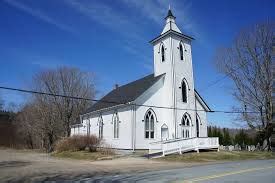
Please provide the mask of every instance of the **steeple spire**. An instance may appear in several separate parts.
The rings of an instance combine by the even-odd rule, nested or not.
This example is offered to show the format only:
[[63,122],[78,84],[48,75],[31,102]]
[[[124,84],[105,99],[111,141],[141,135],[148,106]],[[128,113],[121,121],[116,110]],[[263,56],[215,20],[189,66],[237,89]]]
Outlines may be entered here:
[[169,6],[168,13],[165,19],[167,19],[169,17],[173,17],[175,19],[176,18],[173,14],[171,10],[170,3]]
[[166,22],[165,26],[161,34],[163,34],[168,31],[171,30],[181,33],[181,32],[177,26],[175,22],[176,17],[174,16],[170,7],[170,4],[169,7],[167,15],[165,18]]

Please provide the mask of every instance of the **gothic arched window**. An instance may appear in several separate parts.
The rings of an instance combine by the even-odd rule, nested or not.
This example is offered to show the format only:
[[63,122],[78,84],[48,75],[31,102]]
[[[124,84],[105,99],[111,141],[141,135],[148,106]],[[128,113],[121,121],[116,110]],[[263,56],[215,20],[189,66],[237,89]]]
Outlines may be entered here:
[[165,60],[165,50],[163,44],[161,47],[161,61],[164,62]]
[[196,119],[196,133],[198,138],[200,135],[200,126],[199,126],[201,123],[200,118],[197,114]]
[[179,48],[180,52],[180,60],[183,60],[183,47],[181,43],[180,44]]
[[185,81],[183,79],[181,88],[182,92],[182,101],[186,103],[187,101],[187,85]]
[[99,118],[98,124],[99,128],[99,138],[102,139],[103,137],[103,119],[101,115]]
[[182,119],[181,125],[182,129],[182,138],[190,138],[190,134],[191,126],[190,128],[191,124],[191,119],[189,114],[187,113],[185,113]]
[[145,117],[145,138],[149,139],[153,139],[155,134],[154,133],[154,128],[156,120],[156,118],[152,109],[150,109],[146,112]]
[[114,134],[114,138],[119,138],[119,118],[117,113],[115,113],[113,117],[113,126]]

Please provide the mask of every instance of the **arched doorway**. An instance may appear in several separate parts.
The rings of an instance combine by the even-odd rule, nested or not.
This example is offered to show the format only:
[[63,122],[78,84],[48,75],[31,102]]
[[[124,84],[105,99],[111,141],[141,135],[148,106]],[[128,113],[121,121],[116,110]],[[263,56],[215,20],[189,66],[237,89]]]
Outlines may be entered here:
[[200,119],[198,115],[196,117],[196,136],[199,137],[200,135]]
[[168,127],[166,124],[163,124],[161,128],[161,140],[168,140],[169,136]]

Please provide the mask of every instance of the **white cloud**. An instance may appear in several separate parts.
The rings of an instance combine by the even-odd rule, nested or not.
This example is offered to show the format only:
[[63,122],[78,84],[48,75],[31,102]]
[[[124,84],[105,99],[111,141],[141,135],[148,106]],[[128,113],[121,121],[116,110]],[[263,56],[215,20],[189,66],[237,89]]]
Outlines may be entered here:
[[127,16],[117,9],[114,9],[110,4],[104,3],[106,4],[99,2],[101,1],[83,1],[69,0],[71,1],[64,0],[64,3],[68,5],[75,10],[86,17],[87,17],[93,21],[106,27],[110,30],[118,33],[129,38],[138,40],[142,40],[144,38],[137,32],[140,30],[137,25],[137,24],[132,22]]
[[62,23],[58,22],[54,19],[50,17],[41,11],[37,9],[35,9],[21,2],[14,0],[2,0],[11,6],[27,13],[43,21],[55,26],[60,29],[67,32],[74,33],[75,33],[73,29],[70,27]]
[[141,63],[143,62],[147,63],[152,60],[149,56],[145,54],[143,50],[138,47],[135,42],[144,43],[148,41],[144,37],[144,27],[138,24],[135,19],[131,19],[126,13],[120,11],[109,4],[96,1],[78,1],[74,0],[68,1],[65,0],[64,3],[66,4],[82,15],[89,18],[92,21],[102,25],[106,27],[110,30],[115,32],[120,35],[127,39],[119,39],[119,43],[123,49],[124,49],[129,53],[141,59]]
[[155,23],[159,25],[163,25],[164,24],[163,19],[165,17],[169,7],[169,2],[170,2],[171,9],[177,18],[177,23],[181,25],[183,29],[187,30],[191,32],[193,31],[193,24],[191,20],[191,18],[190,9],[192,5],[190,1],[183,0],[179,1],[170,1],[159,0],[155,1],[143,0],[122,0],[125,4],[142,12],[143,15],[146,19],[146,17],[151,20]]
[[135,8],[142,12],[144,18],[147,18],[154,21],[154,23],[160,24],[161,22],[162,24],[163,17],[168,8],[168,6],[164,7],[166,6],[162,3],[157,1],[139,0],[122,0],[123,2],[133,8]]
[[[76,12],[92,21],[102,25],[115,32],[126,39],[120,40],[122,47],[130,53],[142,59],[145,64],[150,63],[152,59],[149,54],[144,52],[136,43],[145,43],[148,41],[145,37],[146,27],[146,23],[151,22],[161,29],[164,24],[164,18],[166,15],[168,9],[169,1],[159,0],[154,1],[146,0],[120,0],[118,6],[114,6],[113,4],[100,1],[82,0],[83,1],[71,0],[62,0],[63,3]],[[37,18],[43,21],[53,25],[62,30],[70,32],[74,32],[72,28],[64,24],[57,21],[53,18],[40,9],[34,8],[18,0],[3,0],[8,4]],[[194,25],[191,21],[190,8],[192,3],[185,1],[171,1],[171,8],[177,19],[178,26],[183,28],[183,32],[187,31],[194,32]],[[139,18],[129,16],[128,11],[119,11],[121,7],[127,8],[131,11],[138,13],[134,15],[142,16]],[[42,63],[34,63],[38,65]]]

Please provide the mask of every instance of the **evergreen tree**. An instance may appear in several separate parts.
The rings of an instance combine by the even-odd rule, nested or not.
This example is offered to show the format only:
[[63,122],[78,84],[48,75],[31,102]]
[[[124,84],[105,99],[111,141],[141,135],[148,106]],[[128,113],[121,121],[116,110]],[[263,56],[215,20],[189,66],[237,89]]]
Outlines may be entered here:
[[208,128],[208,137],[213,137],[212,131],[212,127],[210,125]]
[[217,135],[219,138],[219,143],[223,145],[224,145],[224,137],[220,130],[220,129],[217,128]]
[[219,144],[223,144],[223,139],[224,139],[223,135],[218,127],[214,126],[213,129],[213,133],[212,131],[213,137],[219,137]]
[[1,98],[1,95],[0,98],[0,111],[2,111],[4,106],[4,102]]
[[241,145],[242,149],[243,147],[244,149],[245,145],[249,145],[251,143],[250,139],[244,129],[241,129],[239,133],[235,135],[234,143],[237,144]]
[[231,145],[232,144],[232,140],[229,133],[229,130],[225,128],[223,128],[223,145]]

